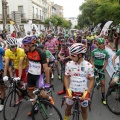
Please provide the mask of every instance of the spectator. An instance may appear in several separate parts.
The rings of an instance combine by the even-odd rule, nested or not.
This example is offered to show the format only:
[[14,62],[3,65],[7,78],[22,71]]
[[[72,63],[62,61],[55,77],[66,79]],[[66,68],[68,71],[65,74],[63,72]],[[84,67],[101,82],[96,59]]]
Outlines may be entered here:
[[11,37],[17,38],[16,37],[16,31],[13,31],[12,35],[11,33]]
[[114,47],[117,53],[118,48],[119,38],[119,36],[117,30],[113,35],[114,43]]

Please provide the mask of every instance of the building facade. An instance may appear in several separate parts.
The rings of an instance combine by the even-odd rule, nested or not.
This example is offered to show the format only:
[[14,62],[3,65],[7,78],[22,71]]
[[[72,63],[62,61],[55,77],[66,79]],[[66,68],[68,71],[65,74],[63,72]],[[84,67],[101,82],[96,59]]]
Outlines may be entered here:
[[71,21],[72,25],[71,28],[73,29],[78,23],[78,18],[72,17],[68,17],[70,18],[65,18],[66,20]]
[[63,17],[63,6],[57,5],[58,4],[53,4],[53,7],[56,9],[54,14],[59,16]]
[[[39,31],[42,29],[45,29],[44,23],[45,19],[49,18],[53,15],[55,14],[59,15],[63,17],[63,7],[52,3],[51,0],[6,0],[7,4],[6,13],[7,17],[6,28],[10,33],[15,29],[10,23],[11,20],[15,20],[13,19],[17,16],[12,14],[14,13],[12,12],[17,11],[20,13],[20,18],[21,22],[18,24],[20,29],[24,29],[25,31],[26,32],[31,30],[32,29],[31,25],[32,27],[33,23],[36,27],[38,32]],[[3,23],[2,6],[2,0],[0,2],[0,29],[4,28],[3,27]]]

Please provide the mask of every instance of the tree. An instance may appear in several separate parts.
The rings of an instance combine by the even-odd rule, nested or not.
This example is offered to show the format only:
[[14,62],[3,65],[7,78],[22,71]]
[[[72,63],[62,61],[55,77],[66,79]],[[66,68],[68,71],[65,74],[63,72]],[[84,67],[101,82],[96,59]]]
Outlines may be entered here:
[[118,24],[120,19],[120,5],[119,6],[118,2],[120,3],[120,0],[87,0],[80,6],[80,10],[82,14],[80,16],[79,14],[78,25],[81,27],[88,26],[93,23],[96,25],[97,24],[103,21],[108,21],[110,20],[114,21],[114,24]]

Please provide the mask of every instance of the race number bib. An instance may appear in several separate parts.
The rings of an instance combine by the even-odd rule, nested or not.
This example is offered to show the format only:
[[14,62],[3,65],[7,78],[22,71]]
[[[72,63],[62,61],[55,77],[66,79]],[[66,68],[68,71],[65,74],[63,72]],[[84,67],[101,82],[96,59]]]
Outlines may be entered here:
[[34,75],[40,75],[41,73],[41,64],[37,62],[29,61],[29,67],[28,72]]

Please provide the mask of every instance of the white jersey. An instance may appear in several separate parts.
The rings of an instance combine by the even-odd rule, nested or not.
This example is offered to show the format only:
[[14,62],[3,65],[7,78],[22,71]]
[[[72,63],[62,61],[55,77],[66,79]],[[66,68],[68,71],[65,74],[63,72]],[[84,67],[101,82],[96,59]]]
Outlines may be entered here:
[[94,70],[92,65],[88,62],[84,60],[79,64],[75,63],[76,62],[71,61],[66,64],[65,73],[65,75],[69,75],[70,77],[70,83],[69,88],[74,92],[82,92],[82,93],[89,88],[87,87],[88,75],[89,77],[93,77],[94,75]]

